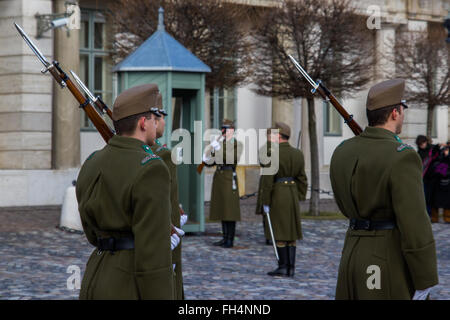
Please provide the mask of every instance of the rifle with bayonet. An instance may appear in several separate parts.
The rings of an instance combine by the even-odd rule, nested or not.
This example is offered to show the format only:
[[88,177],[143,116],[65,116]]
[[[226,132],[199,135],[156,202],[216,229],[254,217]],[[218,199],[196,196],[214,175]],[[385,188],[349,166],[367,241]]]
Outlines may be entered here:
[[349,115],[347,111],[344,108],[337,100],[331,92],[327,89],[319,79],[316,83],[296,60],[290,55],[288,55],[293,64],[306,80],[310,83],[313,88],[311,91],[313,94],[317,92],[321,95],[323,99],[330,102],[344,119],[344,121],[350,128],[355,135],[359,135],[362,131],[361,127],[358,124],[354,119],[353,115]]
[[[63,88],[67,87],[80,104],[80,106],[86,113],[105,141],[106,142],[115,135],[115,131],[109,127],[105,120],[97,111],[94,105],[102,111],[102,113],[108,115],[112,120],[112,112],[102,100],[100,97],[95,97],[73,71],[70,71],[78,84],[81,87],[88,97],[87,99],[75,85],[65,72],[62,69],[57,61],[50,63],[31,40],[20,26],[15,23],[14,24],[16,28],[27,44],[43,64],[45,68],[41,71],[44,75],[47,71],[52,75],[58,84]],[[178,234],[173,225],[172,224],[170,235]]]
[[72,69],[70,72],[79,86],[80,86],[92,102],[97,106],[99,110],[101,110],[104,115],[107,114],[112,121],[112,112],[110,108],[104,103],[102,99],[98,96],[95,97],[91,92]]
[[84,96],[68,76],[62,69],[57,61],[50,63],[31,40],[20,26],[15,23],[14,24],[16,28],[27,44],[45,67],[40,71],[44,74],[49,72],[60,86],[64,89],[66,86],[80,104],[80,107],[84,110],[91,121],[105,141],[106,142],[115,135],[114,130],[111,129],[97,111],[93,104],[94,102]]

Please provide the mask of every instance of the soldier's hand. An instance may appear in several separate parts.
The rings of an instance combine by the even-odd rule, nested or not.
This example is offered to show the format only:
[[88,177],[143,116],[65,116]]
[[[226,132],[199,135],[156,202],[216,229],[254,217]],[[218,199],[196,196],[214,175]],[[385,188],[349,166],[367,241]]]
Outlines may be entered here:
[[206,163],[210,161],[211,159],[211,157],[210,157],[205,154],[204,154],[202,158],[202,161]]
[[211,145],[214,149],[215,150],[217,151],[221,149],[221,146],[219,142],[215,140],[211,142]]
[[179,237],[183,237],[185,234],[184,230],[181,229],[176,227],[177,226],[173,226],[173,229],[174,227],[176,233]]
[[180,241],[180,237],[175,233],[171,235],[171,250],[173,250],[179,245]]
[[428,298],[432,287],[422,290],[416,290],[414,295],[412,299],[413,300],[426,300]]
[[263,205],[263,209],[265,214],[268,214],[270,210],[270,207],[266,205]]
[[184,213],[184,215],[183,213],[180,217],[180,225],[181,227],[186,223],[188,219],[188,215]]

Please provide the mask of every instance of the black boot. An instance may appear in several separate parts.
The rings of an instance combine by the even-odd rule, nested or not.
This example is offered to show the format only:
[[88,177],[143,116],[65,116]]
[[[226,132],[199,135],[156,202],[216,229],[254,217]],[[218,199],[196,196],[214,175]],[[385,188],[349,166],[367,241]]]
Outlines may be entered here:
[[288,246],[288,258],[289,256],[288,275],[289,277],[293,277],[295,273],[295,262],[296,250],[296,246]]
[[223,239],[222,239],[218,241],[213,243],[214,246],[222,246],[226,241],[227,233],[228,229],[227,226],[228,226],[226,222],[224,221],[222,221],[222,225]]
[[289,264],[288,257],[288,247],[286,246],[284,247],[277,247],[278,256],[279,256],[278,268],[273,271],[269,272],[268,271],[268,275],[273,276],[288,276],[288,262]]
[[225,240],[225,242],[222,246],[222,247],[227,248],[232,248],[233,246],[234,238],[235,234],[235,230],[236,222],[234,221],[227,221],[226,223],[228,224],[227,229],[227,236]]

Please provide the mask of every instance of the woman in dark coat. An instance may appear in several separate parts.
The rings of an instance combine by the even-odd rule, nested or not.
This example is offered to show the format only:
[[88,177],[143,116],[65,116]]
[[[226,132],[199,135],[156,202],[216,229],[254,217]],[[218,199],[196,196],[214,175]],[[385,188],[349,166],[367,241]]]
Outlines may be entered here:
[[450,163],[449,146],[447,145],[441,152],[440,156],[436,162],[433,167],[433,172],[436,178],[436,183],[433,195],[432,208],[432,222],[438,222],[438,212],[439,208],[444,208],[444,221],[450,224]]
[[431,212],[433,195],[436,184],[435,176],[432,169],[439,155],[440,146],[431,144],[430,140],[426,136],[420,135],[416,138],[416,144],[418,149],[418,153],[422,159],[423,169],[423,173],[422,174],[426,205],[428,214],[431,218],[433,220]]

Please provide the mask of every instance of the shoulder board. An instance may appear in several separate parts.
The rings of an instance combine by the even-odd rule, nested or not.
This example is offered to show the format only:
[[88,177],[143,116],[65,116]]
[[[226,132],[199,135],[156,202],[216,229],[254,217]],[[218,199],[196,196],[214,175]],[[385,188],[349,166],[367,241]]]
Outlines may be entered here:
[[91,159],[97,151],[94,151],[94,152],[90,154],[88,158],[87,157],[86,161]]
[[148,155],[141,160],[141,165],[143,165],[153,160],[160,160],[162,159],[158,156],[154,154],[150,155],[150,154]]
[[414,149],[413,147],[407,144],[403,143],[397,147],[397,152],[401,152],[407,149]]

